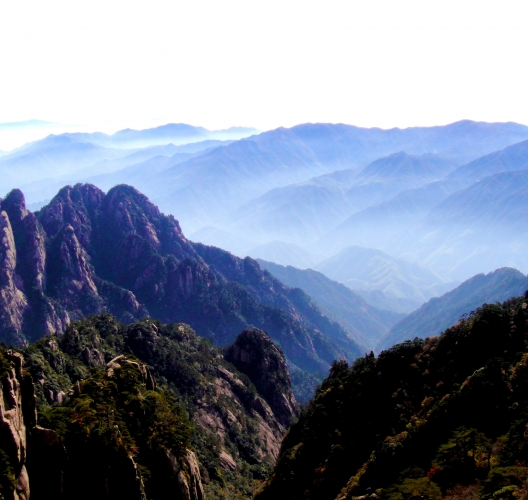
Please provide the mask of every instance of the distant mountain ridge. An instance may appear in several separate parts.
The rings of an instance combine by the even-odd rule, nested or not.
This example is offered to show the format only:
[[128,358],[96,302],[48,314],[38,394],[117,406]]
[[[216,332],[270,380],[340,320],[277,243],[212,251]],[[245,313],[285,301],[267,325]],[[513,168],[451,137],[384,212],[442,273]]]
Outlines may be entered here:
[[401,312],[409,312],[420,305],[429,298],[436,295],[444,289],[452,289],[452,284],[430,270],[414,263],[393,257],[380,250],[355,246],[351,246],[344,249],[333,257],[318,264],[315,269],[331,278],[344,284],[352,290],[363,290],[367,292],[379,291],[401,302]]
[[383,338],[388,332],[390,327],[405,315],[376,308],[371,305],[356,293],[340,283],[331,280],[321,273],[310,269],[301,270],[290,266],[282,266],[272,262],[267,262],[261,259],[256,259],[260,266],[268,271],[288,286],[300,288],[307,293],[323,312],[333,320],[341,323],[351,334],[359,345],[363,346],[366,351],[374,349],[378,339]]
[[376,348],[377,352],[391,347],[406,340],[411,340],[416,337],[423,338],[434,336],[439,334],[459,321],[464,314],[468,314],[484,303],[502,302],[513,296],[522,296],[528,289],[528,277],[515,269],[503,268],[487,274],[479,274],[467,280],[457,287],[441,296],[433,298],[392,327],[386,336],[382,338]]

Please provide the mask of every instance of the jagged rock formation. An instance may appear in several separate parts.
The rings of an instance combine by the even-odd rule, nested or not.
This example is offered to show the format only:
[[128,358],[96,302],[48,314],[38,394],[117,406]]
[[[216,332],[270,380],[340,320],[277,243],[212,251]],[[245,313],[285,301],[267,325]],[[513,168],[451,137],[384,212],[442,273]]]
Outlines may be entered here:
[[165,216],[143,195],[130,186],[117,186],[105,194],[94,186],[87,184],[63,188],[49,204],[34,214],[26,210],[22,192],[14,189],[0,204],[0,339],[19,346],[55,331],[63,331],[70,322],[90,314],[109,311],[126,324],[148,316],[167,322],[184,321],[219,345],[232,343],[239,332],[251,325],[264,329],[273,338],[279,341],[290,361],[305,371],[325,373],[334,358],[355,359],[362,351],[338,324],[332,322],[317,309],[302,291],[288,288],[260,268],[254,260],[237,258],[219,249],[188,242],[173,216]]
[[244,331],[239,335],[234,343],[226,350],[225,359],[236,366],[238,370],[247,375],[254,384],[257,389],[264,397],[281,423],[287,428],[297,415],[296,401],[292,391],[285,359],[281,351],[263,331],[253,328]]
[[[167,491],[178,491],[176,498],[195,500],[222,498],[248,498],[258,482],[263,480],[278,455],[287,424],[297,415],[297,404],[293,395],[283,353],[263,332],[254,329],[244,332],[227,351],[242,359],[248,355],[261,368],[267,367],[268,375],[251,379],[228,361],[229,355],[199,337],[185,324],[166,325],[148,319],[125,327],[109,315],[97,315],[70,324],[62,335],[49,335],[22,350],[27,370],[25,378],[31,390],[34,411],[36,400],[41,428],[32,424],[27,469],[33,500],[44,498],[40,492],[47,491],[62,500],[97,498],[158,499],[166,497]],[[100,492],[105,483],[110,493]]]
[[[37,426],[35,389],[30,375],[23,370],[24,360],[23,354],[0,349],[0,499],[5,500],[35,500],[51,498],[61,500],[98,498],[112,500],[147,500],[147,492],[150,498],[164,498],[164,494],[169,491],[177,498],[192,500],[205,500],[198,461],[193,451],[180,444],[171,444],[171,432],[177,432],[178,425],[188,425],[184,416],[163,414],[163,425],[169,425],[168,432],[155,417],[162,411],[170,410],[171,404],[166,405],[163,393],[155,393],[155,382],[148,368],[143,364],[120,355],[106,364],[106,374],[93,381],[93,374],[77,383],[55,403],[62,406],[55,412],[47,413],[44,418],[47,423],[57,426],[57,431]],[[119,402],[107,415],[100,418],[86,409],[90,407],[100,413],[116,395],[118,399],[130,397],[128,392],[121,392],[125,389],[133,393],[136,389],[146,398],[155,394],[156,408],[153,414],[147,405],[142,412],[132,415],[139,424],[149,422],[154,427],[145,430],[152,435],[144,447],[151,441],[150,448],[141,449],[141,454],[131,444],[133,438],[140,439],[136,432],[119,418]],[[143,463],[156,465],[152,475],[153,484],[145,483]],[[47,344],[58,357],[61,353],[57,343],[52,338]],[[104,429],[105,418],[115,418],[115,423],[107,422],[108,430]],[[44,383],[36,386],[42,397]],[[128,402],[127,413],[132,407],[133,399]],[[46,391],[51,399],[55,399],[52,391]],[[114,387],[119,389],[117,395],[111,393]],[[61,422],[62,415],[69,415]],[[29,355],[30,362],[35,360]]]
[[28,443],[29,432],[36,424],[35,401],[32,384],[25,379],[22,371],[23,363],[23,357],[18,353],[11,351],[0,352],[0,440],[1,446],[0,453],[0,469],[4,469],[0,478],[0,494],[7,500],[29,500],[30,490],[27,467]]

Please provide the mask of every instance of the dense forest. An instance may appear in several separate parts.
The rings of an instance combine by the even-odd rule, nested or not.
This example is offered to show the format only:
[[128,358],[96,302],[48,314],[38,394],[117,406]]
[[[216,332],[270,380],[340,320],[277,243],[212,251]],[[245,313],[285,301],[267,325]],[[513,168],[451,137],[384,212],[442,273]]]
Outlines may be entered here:
[[372,353],[359,359],[350,367],[345,361],[335,361],[329,376],[318,389],[316,395],[284,438],[279,459],[271,477],[254,498],[261,500],[276,498],[325,500],[329,499],[378,498],[389,500],[418,499],[503,499],[528,498],[528,298],[520,298],[493,305],[485,304],[438,337],[403,342],[383,352],[376,358]]
[[[148,319],[125,327],[110,315],[98,315],[73,323],[62,336],[50,335],[17,352],[0,347],[0,379],[3,398],[0,411],[0,499],[11,499],[15,491],[24,492],[24,482],[29,482],[32,499],[46,498],[87,500],[96,498],[151,500],[165,498],[169,490],[190,499],[214,498],[247,499],[266,476],[277,455],[286,428],[298,414],[283,354],[266,334],[256,329],[246,330],[225,353],[197,335],[185,324],[164,325]],[[248,365],[244,360],[251,352],[259,358]],[[258,363],[273,367],[269,377]]]

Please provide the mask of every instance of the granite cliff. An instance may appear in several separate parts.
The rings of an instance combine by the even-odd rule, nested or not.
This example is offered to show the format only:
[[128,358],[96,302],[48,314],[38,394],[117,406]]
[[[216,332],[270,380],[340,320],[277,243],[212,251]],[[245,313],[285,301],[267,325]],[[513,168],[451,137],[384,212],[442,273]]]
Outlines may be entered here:
[[[92,376],[79,382],[66,393],[59,393],[60,414],[76,417],[76,424],[63,419],[61,429],[57,418],[58,414],[41,407],[44,421],[57,429],[49,429],[37,425],[37,394],[43,388],[33,384],[31,376],[24,366],[24,357],[21,353],[0,348],[0,388],[2,395],[0,402],[0,498],[7,500],[95,498],[108,499],[147,500],[147,492],[152,499],[152,487],[146,486],[137,458],[138,454],[126,441],[131,439],[126,428],[116,417],[114,436],[105,435],[101,425],[93,425],[96,418],[88,412],[67,412],[73,407],[79,408],[79,402],[95,406],[90,398],[98,399],[94,389],[99,392],[104,378],[100,378],[96,387]],[[151,451],[156,455],[158,468],[153,476],[178,498],[193,500],[205,499],[198,463],[195,454],[189,448],[173,449],[161,440],[158,432],[152,439],[157,442]],[[106,381],[111,381],[121,391],[123,382],[131,389],[129,382],[136,378],[138,394],[146,395],[146,390],[154,391],[153,379],[146,365],[121,357],[107,363]],[[72,440],[74,425],[83,426],[83,439]],[[109,397],[108,391],[100,399]],[[143,419],[139,413],[134,418]]]

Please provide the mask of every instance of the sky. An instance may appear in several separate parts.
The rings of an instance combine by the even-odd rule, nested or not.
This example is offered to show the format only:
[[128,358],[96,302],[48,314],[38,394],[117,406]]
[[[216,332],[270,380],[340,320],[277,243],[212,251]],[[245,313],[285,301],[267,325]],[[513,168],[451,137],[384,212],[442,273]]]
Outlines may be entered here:
[[0,123],[36,119],[54,122],[54,127],[112,132],[124,127],[145,128],[175,121],[214,129],[248,125],[262,130],[308,122],[336,122],[383,128],[447,124],[462,119],[528,123],[528,1],[418,0],[170,0],[128,1],[100,0],[0,0]]

